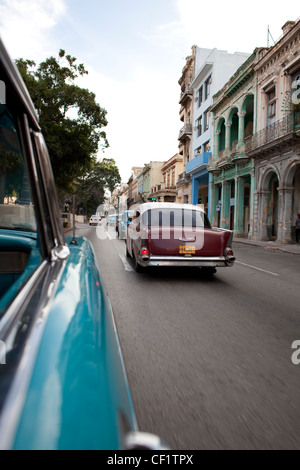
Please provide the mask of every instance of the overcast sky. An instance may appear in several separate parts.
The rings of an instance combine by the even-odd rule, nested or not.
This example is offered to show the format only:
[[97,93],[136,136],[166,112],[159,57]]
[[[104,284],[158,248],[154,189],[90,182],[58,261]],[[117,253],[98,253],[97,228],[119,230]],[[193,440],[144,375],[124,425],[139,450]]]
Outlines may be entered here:
[[232,53],[237,51],[250,53],[257,47],[267,46],[268,24],[273,38],[277,40],[282,34],[281,28],[287,20],[296,20],[300,15],[299,0],[288,0],[276,5],[268,1],[254,0],[245,4],[237,0],[216,0],[212,2],[199,0],[0,0],[0,34],[13,58],[21,57],[39,62],[52,55],[56,55],[61,47],[84,63],[89,72],[83,86],[96,93],[97,102],[107,110],[108,125],[106,131],[110,146],[99,158],[107,157],[115,159],[120,170],[122,181],[127,182],[130,176],[132,166],[142,166],[152,160],[165,161],[178,152],[178,136],[181,125],[179,118],[179,102],[180,89],[178,83],[187,56],[191,54],[191,48],[194,43],[200,47],[222,49]]

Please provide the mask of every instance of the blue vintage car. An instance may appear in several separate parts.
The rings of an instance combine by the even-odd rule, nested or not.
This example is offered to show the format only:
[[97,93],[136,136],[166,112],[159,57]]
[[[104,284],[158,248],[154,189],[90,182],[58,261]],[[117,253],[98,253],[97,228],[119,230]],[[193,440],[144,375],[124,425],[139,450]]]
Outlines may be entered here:
[[50,162],[35,110],[24,83],[0,40],[0,449],[98,449],[161,448],[160,438],[138,432],[136,421],[110,302],[106,294],[91,244],[85,239],[65,239]]

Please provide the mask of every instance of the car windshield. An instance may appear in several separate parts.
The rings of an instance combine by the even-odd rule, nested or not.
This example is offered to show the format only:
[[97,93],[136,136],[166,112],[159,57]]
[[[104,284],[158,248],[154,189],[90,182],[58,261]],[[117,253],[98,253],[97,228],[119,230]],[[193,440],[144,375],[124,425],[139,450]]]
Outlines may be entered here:
[[0,104],[0,229],[9,229],[36,232],[36,225],[34,213],[34,209],[27,176],[17,130],[15,122],[6,105]]
[[186,208],[177,208],[173,209],[165,208],[154,209],[147,210],[142,216],[142,224],[149,226],[169,227],[176,226],[183,226],[187,228],[211,228],[210,223],[205,213],[198,210],[194,210]]

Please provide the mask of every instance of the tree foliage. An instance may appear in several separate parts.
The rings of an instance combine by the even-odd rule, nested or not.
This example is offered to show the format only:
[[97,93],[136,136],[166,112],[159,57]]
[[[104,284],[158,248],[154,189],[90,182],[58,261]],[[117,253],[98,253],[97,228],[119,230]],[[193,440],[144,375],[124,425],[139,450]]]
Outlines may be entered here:
[[48,148],[57,187],[60,192],[71,194],[74,190],[76,180],[91,171],[96,161],[96,155],[100,145],[103,149],[108,146],[105,132],[102,128],[107,125],[106,110],[96,103],[94,93],[75,84],[75,79],[88,73],[83,64],[78,64],[76,58],[66,54],[64,50],[60,50],[58,58],[50,57],[37,66],[33,61],[21,59],[16,60],[17,65],[29,91],[39,116],[39,120]]
[[76,196],[76,204],[77,212],[88,214],[94,214],[98,206],[104,203],[105,195],[105,190],[112,192],[121,181],[121,179],[118,168],[114,159],[105,158],[100,162],[95,162],[89,172],[83,177],[77,179],[75,192]]

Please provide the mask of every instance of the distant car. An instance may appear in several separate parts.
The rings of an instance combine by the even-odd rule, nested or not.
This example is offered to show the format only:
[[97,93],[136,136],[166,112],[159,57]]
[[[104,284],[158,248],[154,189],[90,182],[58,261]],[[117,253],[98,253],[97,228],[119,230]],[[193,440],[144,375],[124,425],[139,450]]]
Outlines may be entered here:
[[120,216],[117,225],[117,231],[119,238],[125,240],[126,238],[128,224],[132,221],[133,215],[134,217],[135,211],[133,210],[125,210]]
[[100,215],[92,215],[89,220],[89,225],[97,225],[101,222],[102,218]]
[[235,260],[232,249],[232,243],[233,233],[229,230],[217,228],[212,228],[206,214],[202,208],[194,205],[170,203],[146,203],[139,206],[132,221],[128,226],[126,241],[126,254],[134,260],[136,271],[141,271],[145,268],[153,266],[158,267],[167,266],[200,267],[214,273],[217,267],[228,267],[233,265]]
[[19,73],[0,41],[0,83],[2,92],[0,99],[0,449],[27,450],[46,449],[85,450],[161,449],[161,443],[158,437],[138,432],[136,420],[111,305],[106,293],[91,244],[87,239],[78,237],[65,239],[50,161],[35,109]]
[[116,213],[112,214],[111,214],[106,217],[106,222],[110,227],[114,227],[116,228],[118,223],[119,217],[120,216]]

